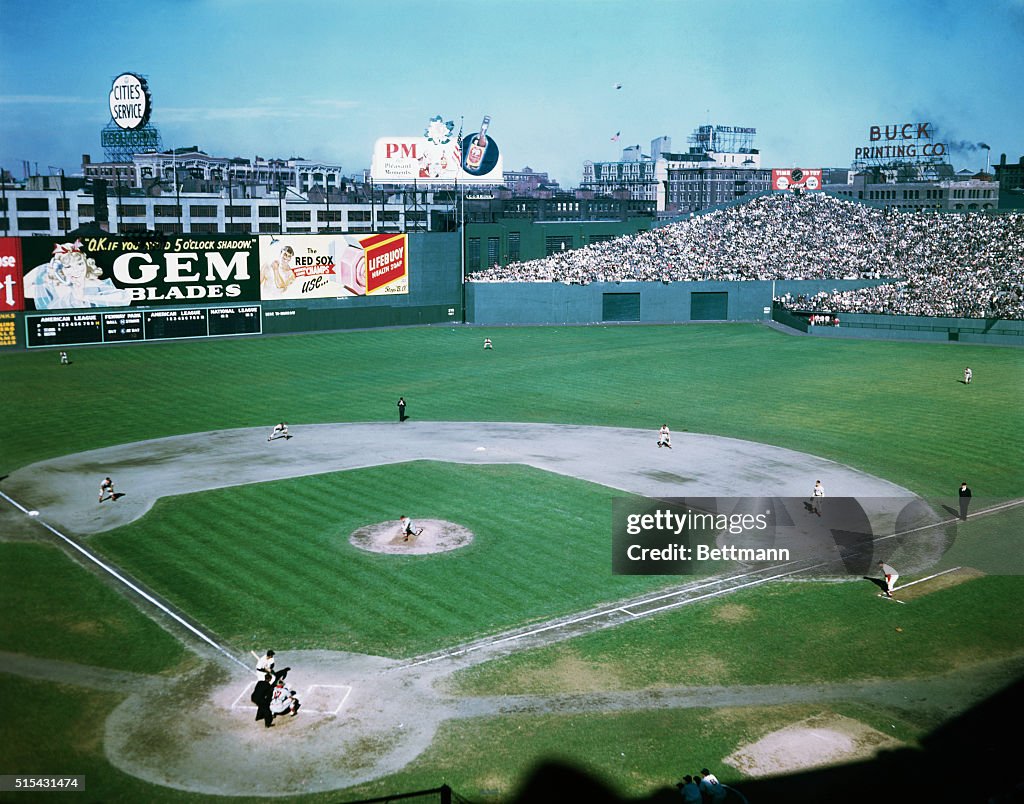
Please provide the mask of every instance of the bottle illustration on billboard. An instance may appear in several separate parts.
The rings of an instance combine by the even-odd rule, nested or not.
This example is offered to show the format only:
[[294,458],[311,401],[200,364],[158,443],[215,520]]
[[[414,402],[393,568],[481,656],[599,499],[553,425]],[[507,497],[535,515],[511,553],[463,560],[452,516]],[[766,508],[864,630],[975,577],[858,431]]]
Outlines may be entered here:
[[466,172],[476,176],[482,176],[493,170],[498,160],[498,148],[493,139],[488,136],[488,131],[491,120],[489,115],[484,115],[479,132],[470,135],[462,141],[462,152],[464,156],[462,167]]
[[359,242],[353,243],[346,238],[339,243],[335,241],[340,247],[340,253],[337,257],[338,273],[338,280],[344,293],[340,295],[361,295],[366,295],[366,275],[365,252]]

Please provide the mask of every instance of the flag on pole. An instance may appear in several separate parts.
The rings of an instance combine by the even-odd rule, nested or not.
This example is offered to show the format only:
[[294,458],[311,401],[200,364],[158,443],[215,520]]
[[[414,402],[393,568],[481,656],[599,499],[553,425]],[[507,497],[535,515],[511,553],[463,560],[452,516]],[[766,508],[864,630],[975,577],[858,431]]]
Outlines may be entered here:
[[617,131],[615,135],[611,137],[611,142],[615,142],[619,141],[621,132]]
[[[455,140],[455,144],[453,150],[453,160],[457,167],[457,171],[463,167],[462,160],[462,147],[464,117],[460,119],[460,128],[457,136]],[[458,174],[456,171],[456,185]]]

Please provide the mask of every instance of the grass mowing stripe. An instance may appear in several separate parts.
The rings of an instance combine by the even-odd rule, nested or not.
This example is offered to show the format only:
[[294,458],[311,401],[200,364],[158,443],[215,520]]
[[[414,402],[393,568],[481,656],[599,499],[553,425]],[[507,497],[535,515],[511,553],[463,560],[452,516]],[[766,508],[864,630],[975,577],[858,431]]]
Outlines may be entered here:
[[[596,604],[610,596],[622,596],[663,585],[665,580],[639,577],[609,578],[610,555],[594,541],[582,550],[552,534],[550,511],[568,510],[575,520],[596,524],[610,507],[611,492],[602,487],[520,466],[479,467],[417,462],[211,491],[162,501],[159,515],[93,538],[96,547],[173,601],[192,597],[193,602],[183,607],[225,639],[245,639],[239,650],[274,626],[253,623],[252,600],[272,602],[289,633],[309,644],[351,648],[346,639],[381,653],[416,653],[526,622]],[[385,509],[394,517],[395,501],[372,495],[379,488],[393,488],[403,510],[434,493],[443,493],[445,501],[466,513],[464,523],[479,523],[484,532],[469,548],[430,556],[387,556],[363,552],[348,543],[347,534],[358,525],[375,522]],[[202,522],[217,521],[217,534],[193,535]],[[268,499],[292,499],[292,509],[262,504]],[[315,501],[342,500],[337,509]]]

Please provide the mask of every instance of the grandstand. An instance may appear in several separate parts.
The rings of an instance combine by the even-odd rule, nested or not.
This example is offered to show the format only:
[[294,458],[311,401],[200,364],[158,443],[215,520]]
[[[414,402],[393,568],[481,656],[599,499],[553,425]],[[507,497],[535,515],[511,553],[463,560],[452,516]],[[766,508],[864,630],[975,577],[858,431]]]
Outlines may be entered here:
[[470,282],[558,282],[577,286],[603,282],[662,282],[892,279],[889,283],[863,288],[782,295],[779,300],[788,308],[820,313],[855,312],[894,315],[1024,319],[1024,215],[958,214],[883,210],[822,194],[773,194],[679,223],[531,261],[513,263],[469,274]]

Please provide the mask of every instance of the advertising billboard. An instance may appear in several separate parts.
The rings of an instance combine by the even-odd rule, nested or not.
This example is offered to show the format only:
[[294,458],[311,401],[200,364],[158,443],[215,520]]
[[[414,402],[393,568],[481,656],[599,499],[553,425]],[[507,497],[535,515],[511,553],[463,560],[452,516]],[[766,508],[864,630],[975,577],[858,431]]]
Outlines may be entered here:
[[42,237],[21,239],[25,310],[40,310],[192,304],[211,302],[252,302],[260,299],[256,236],[233,237],[172,235],[158,238],[88,237],[77,239]]
[[822,189],[822,169],[809,169],[794,168],[790,169],[772,169],[772,190],[799,190],[816,191]]
[[408,243],[406,235],[390,233],[371,235],[288,235],[259,236],[260,296],[263,301],[401,294],[408,294]]
[[436,183],[499,184],[503,182],[503,162],[499,146],[490,134],[490,118],[485,115],[478,131],[464,136],[462,132],[454,134],[454,123],[437,116],[430,120],[423,137],[397,136],[379,138],[375,143],[371,166],[371,179],[384,183]]
[[0,237],[0,313],[7,312],[19,311],[24,309],[23,279],[20,238],[8,237]]

